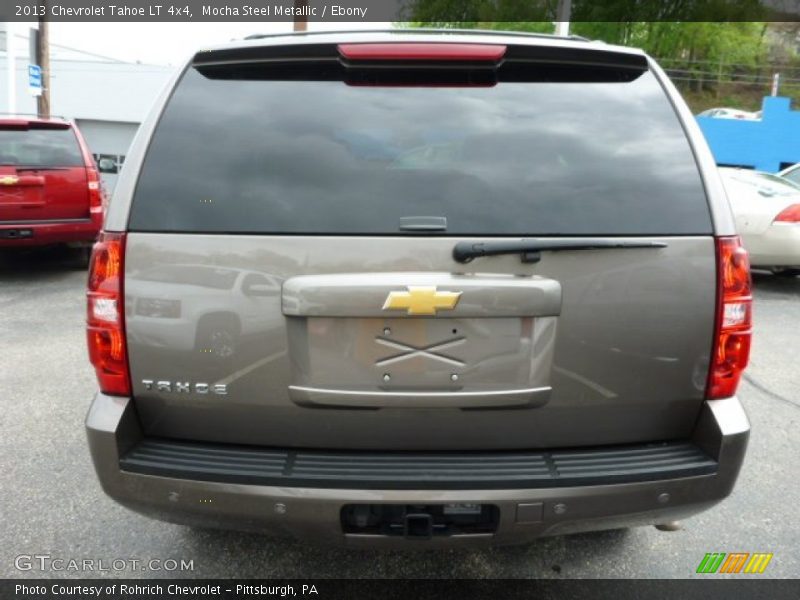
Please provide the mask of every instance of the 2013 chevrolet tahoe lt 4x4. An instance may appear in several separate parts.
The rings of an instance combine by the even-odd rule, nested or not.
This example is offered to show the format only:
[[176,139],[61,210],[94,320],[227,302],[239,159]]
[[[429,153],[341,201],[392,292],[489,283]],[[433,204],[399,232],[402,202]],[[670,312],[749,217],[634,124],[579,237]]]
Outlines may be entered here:
[[576,40],[537,36],[411,31],[295,35],[258,38],[198,52],[182,70],[141,128],[117,187],[100,242],[95,246],[88,284],[88,344],[100,387],[86,419],[89,443],[100,482],[110,497],[143,514],[189,525],[240,528],[346,544],[418,546],[523,542],[537,536],[668,521],[705,510],[730,494],[743,459],[750,426],[735,391],[748,358],[751,322],[750,273],[712,157],[689,111],[658,65],[638,50]]

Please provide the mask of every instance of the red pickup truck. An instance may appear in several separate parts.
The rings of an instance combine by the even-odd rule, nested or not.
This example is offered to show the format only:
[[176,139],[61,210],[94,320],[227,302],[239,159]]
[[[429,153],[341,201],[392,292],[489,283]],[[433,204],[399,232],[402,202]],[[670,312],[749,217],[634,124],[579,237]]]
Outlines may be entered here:
[[95,163],[86,143],[75,124],[64,120],[13,117],[0,119],[0,247],[25,247],[64,244],[85,249],[86,256],[102,225],[106,199]]

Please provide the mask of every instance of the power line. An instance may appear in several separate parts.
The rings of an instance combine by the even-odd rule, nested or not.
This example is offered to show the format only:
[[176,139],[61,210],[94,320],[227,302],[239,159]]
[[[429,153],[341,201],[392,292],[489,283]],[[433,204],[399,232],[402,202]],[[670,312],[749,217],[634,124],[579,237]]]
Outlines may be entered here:
[[[65,45],[51,42],[50,46],[59,48],[102,59],[115,63],[132,64],[136,64],[112,57],[91,52]],[[29,36],[17,33],[13,36],[20,39],[28,40]]]

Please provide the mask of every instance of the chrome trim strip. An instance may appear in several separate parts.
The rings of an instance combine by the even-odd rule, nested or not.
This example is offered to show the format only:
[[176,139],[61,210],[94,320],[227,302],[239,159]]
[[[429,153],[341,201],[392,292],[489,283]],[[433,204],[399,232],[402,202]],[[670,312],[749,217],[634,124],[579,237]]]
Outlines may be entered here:
[[396,391],[328,389],[293,385],[288,387],[289,397],[298,405],[313,407],[399,408],[493,408],[526,406],[532,408],[541,407],[549,401],[551,386],[504,390],[482,391]]

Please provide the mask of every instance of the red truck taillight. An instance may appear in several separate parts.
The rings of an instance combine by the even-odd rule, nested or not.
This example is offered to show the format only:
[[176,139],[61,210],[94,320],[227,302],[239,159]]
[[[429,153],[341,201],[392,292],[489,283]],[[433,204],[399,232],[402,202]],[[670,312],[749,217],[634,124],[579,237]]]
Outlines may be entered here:
[[707,400],[729,397],[735,394],[742,374],[748,363],[752,331],[752,289],[749,261],[747,252],[742,245],[739,237],[722,237],[717,239],[717,268],[718,272],[717,309],[712,356],[706,393]]
[[86,168],[89,199],[89,204],[91,212],[102,212],[103,208],[103,200],[100,177],[98,171],[93,168]]
[[87,291],[87,339],[90,360],[95,369],[99,385],[102,392],[113,395],[129,395],[131,390],[128,368],[124,323],[122,274],[124,265],[125,234],[102,232],[93,249],[90,264]]

